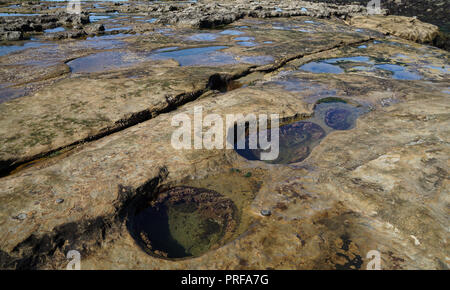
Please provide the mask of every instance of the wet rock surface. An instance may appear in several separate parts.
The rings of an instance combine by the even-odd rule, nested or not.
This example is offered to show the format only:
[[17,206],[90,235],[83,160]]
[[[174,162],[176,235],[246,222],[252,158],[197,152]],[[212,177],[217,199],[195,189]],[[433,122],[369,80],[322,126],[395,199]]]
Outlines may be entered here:
[[[448,213],[449,161],[449,55],[447,51],[415,42],[423,35],[414,28],[405,35],[347,25],[351,19],[367,16],[364,6],[339,6],[293,1],[227,2],[216,4],[200,1],[196,3],[87,3],[91,24],[59,31],[48,31],[34,40],[3,43],[0,59],[0,163],[3,175],[0,182],[0,269],[65,269],[67,262],[66,255],[69,250],[80,250],[84,269],[366,269],[368,251],[379,250],[383,269],[448,269]],[[173,117],[181,113],[193,118],[195,107],[203,107],[203,115],[217,114],[225,119],[226,114],[279,114],[281,137],[280,162],[266,162],[242,156],[232,149],[177,150],[171,145]],[[42,14],[56,3],[28,5],[2,10]],[[92,35],[75,38],[45,36],[86,29],[92,26]],[[163,248],[160,243],[170,237],[177,241],[171,249]],[[165,225],[155,230],[153,221],[159,219]],[[192,23],[188,20],[190,13],[199,13]],[[225,27],[197,30],[226,23]],[[223,126],[224,133],[234,128]],[[65,7],[53,8],[60,13]]]

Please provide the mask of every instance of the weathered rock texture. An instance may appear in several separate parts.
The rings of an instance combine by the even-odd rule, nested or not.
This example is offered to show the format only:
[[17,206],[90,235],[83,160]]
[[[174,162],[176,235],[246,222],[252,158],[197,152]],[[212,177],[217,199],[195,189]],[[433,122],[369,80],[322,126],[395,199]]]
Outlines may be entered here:
[[[81,269],[365,269],[370,259],[366,254],[374,249],[380,252],[382,269],[448,269],[449,158],[450,154],[449,52],[368,29],[358,29],[334,18],[318,19],[307,16],[257,19],[249,15],[224,28],[206,31],[180,26],[164,27],[150,22],[133,26],[141,34],[83,40],[66,40],[20,51],[0,57],[1,88],[32,90],[24,96],[0,103],[0,157],[3,168],[9,170],[22,165],[0,179],[0,269],[64,269],[67,264],[66,254],[70,250],[81,251]],[[223,149],[176,150],[171,144],[173,118],[181,112],[193,118],[194,107],[201,107],[204,115],[217,114],[225,119],[226,114],[278,114],[283,122],[304,120],[312,116],[316,104],[330,99],[355,105],[365,109],[352,129],[330,132],[302,162],[286,165],[246,160],[233,150]],[[215,191],[234,203],[239,222],[226,244],[192,259],[170,260],[149,255],[138,245],[126,226],[136,200],[157,198],[158,194],[176,186],[197,187]],[[220,46],[214,54],[198,57],[201,63],[184,65],[174,57],[151,59],[148,53]],[[72,60],[95,61],[96,53],[104,53],[117,63],[99,63],[95,71],[74,72],[69,69]],[[236,37],[246,37],[256,45],[244,46]],[[261,63],[243,60],[272,57]],[[117,9],[132,10],[129,5],[118,5]],[[261,210],[269,210],[271,215],[261,216]],[[168,13],[177,13],[178,9],[168,7]],[[234,128],[224,126],[224,134]]]
[[379,31],[387,35],[394,35],[402,38],[420,43],[435,44],[440,32],[438,27],[432,24],[424,23],[417,19],[413,18],[398,16],[356,16],[348,20],[349,24],[357,27],[371,29]]

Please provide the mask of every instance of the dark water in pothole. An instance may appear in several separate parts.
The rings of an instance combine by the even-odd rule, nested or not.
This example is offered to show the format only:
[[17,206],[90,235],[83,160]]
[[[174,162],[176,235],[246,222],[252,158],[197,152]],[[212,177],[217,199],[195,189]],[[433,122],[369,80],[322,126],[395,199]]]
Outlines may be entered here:
[[[315,108],[313,116],[304,120],[291,123],[279,127],[279,155],[277,159],[265,162],[273,164],[289,164],[303,161],[309,156],[315,146],[317,146],[326,135],[337,130],[350,130],[355,126],[357,118],[367,110],[362,107],[353,105],[347,103],[343,100],[335,98],[328,98],[318,102]],[[237,149],[235,145],[235,151],[240,155],[249,160],[261,160],[261,153],[267,152],[261,149],[249,149],[249,142],[250,138],[259,138],[259,135],[249,135],[248,133],[245,137],[245,149]],[[271,129],[267,129],[267,136],[270,136]]]
[[159,194],[156,200],[146,204],[139,203],[137,209],[128,219],[127,226],[131,234],[141,247],[149,254],[163,258],[183,258],[200,255],[213,248],[221,246],[221,241],[227,233],[234,231],[237,225],[235,218],[236,208],[233,202],[215,191],[191,187],[175,187]]
[[364,56],[354,56],[352,57],[346,57],[327,59],[310,62],[301,66],[299,69],[305,71],[315,73],[323,73],[340,74],[346,72],[354,72],[361,71],[372,72],[378,75],[385,76],[400,80],[419,80],[423,78],[417,71],[417,69],[408,64],[396,61],[395,63],[388,59],[381,59]]
[[153,51],[149,53],[122,51],[109,51],[96,53],[91,55],[73,60],[67,63],[73,73],[78,73],[97,72],[117,68],[121,68],[134,65],[144,61],[157,60],[173,59],[178,62],[181,66],[216,66],[241,63],[264,64],[272,62],[273,58],[270,56],[238,56],[220,51],[228,47],[225,46],[210,46],[205,47],[182,49],[177,49],[177,47],[164,48]]

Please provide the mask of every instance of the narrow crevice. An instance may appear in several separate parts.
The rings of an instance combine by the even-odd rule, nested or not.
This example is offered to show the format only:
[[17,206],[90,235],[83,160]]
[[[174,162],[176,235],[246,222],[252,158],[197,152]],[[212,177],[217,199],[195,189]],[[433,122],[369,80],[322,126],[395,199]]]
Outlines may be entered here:
[[76,146],[94,141],[121,131],[151,119],[162,113],[166,113],[176,109],[176,108],[196,99],[206,91],[204,90],[199,90],[194,92],[180,94],[175,97],[166,97],[168,105],[165,109],[157,112],[146,109],[146,110],[134,113],[130,116],[121,119],[115,122],[113,126],[104,128],[100,132],[69,144],[46,152],[41,153],[25,159],[19,160],[12,159],[0,161],[0,178],[8,175],[20,166],[40,159],[49,157],[60,151],[76,147]]
[[237,74],[224,74],[216,73],[210,76],[207,84],[204,89],[197,90],[192,92],[183,93],[175,96],[167,95],[166,97],[167,107],[159,111],[153,111],[149,109],[134,113],[115,122],[112,126],[102,129],[99,133],[49,151],[43,152],[30,157],[19,160],[17,159],[0,160],[0,178],[8,176],[16,169],[24,164],[31,163],[42,158],[47,158],[63,150],[69,150],[74,148],[79,145],[98,140],[149,120],[161,114],[171,112],[188,103],[194,101],[206,92],[213,91],[227,92],[239,88],[231,83],[254,72],[270,73],[282,67],[291,61],[316,54],[347,46],[358,45],[372,41],[375,38],[369,38],[360,41],[349,43],[341,42],[331,47],[326,48],[306,54],[304,53],[285,58],[271,65],[259,66],[251,66]]

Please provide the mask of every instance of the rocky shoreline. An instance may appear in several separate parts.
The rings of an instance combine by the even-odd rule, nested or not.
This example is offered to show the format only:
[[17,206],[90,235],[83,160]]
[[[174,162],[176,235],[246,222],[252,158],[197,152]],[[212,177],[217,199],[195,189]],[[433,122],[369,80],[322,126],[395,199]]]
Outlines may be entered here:
[[[415,17],[424,22],[433,24],[439,27],[441,31],[440,35],[435,41],[434,45],[443,49],[450,50],[450,20],[448,16],[450,13],[450,2],[445,0],[404,0],[402,1],[390,0],[381,1],[381,8],[386,10],[388,15],[395,15],[411,17]],[[326,3],[342,5],[352,4],[367,5],[371,0],[309,0],[310,2],[321,3]]]
[[[0,26],[6,38],[0,52],[0,218],[0,269],[65,269],[69,250],[81,252],[81,269],[365,269],[368,265],[367,253],[375,249],[381,253],[383,269],[450,269],[447,255],[450,136],[449,99],[450,54],[434,46],[440,37],[439,27],[411,17],[388,15],[368,15],[365,5],[339,5],[306,1],[200,1],[192,2],[87,2],[84,15],[67,15],[60,3],[31,2],[18,7],[0,6],[0,13],[37,13],[41,16],[0,16]],[[224,148],[180,150],[171,145],[174,117],[182,115],[194,119],[194,111],[200,107],[204,115],[215,114],[224,118],[230,114],[278,114],[282,139],[280,159],[271,163],[259,160],[260,152],[241,152]],[[234,126],[224,127],[223,132],[233,132]]]
[[[348,19],[354,16],[367,16],[366,1],[355,2],[349,1],[334,2],[330,1],[285,1],[280,3],[271,1],[224,1],[219,4],[212,1],[189,3],[183,3],[177,2],[172,4],[162,5],[149,2],[143,2],[137,1],[125,6],[120,2],[111,3],[108,7],[99,8],[92,5],[90,11],[97,13],[130,13],[145,14],[154,17],[157,24],[173,24],[195,28],[212,28],[229,24],[245,17],[263,18],[305,16],[324,18],[335,18]],[[26,38],[31,32],[38,32],[60,26],[72,27],[72,30],[59,33],[51,36],[56,39],[75,38],[102,33],[103,27],[89,24],[84,30],[83,26],[89,23],[89,18],[87,14],[80,16],[74,16],[66,14],[62,6],[54,10],[56,14],[35,16],[2,17],[0,36],[4,40],[20,40]],[[382,5],[382,14],[403,15],[410,16],[416,11],[424,11],[418,8],[424,3],[411,5],[407,2],[400,5],[391,1]],[[432,23],[437,23],[445,28],[448,20],[442,16],[447,10],[447,5],[432,1],[432,10],[441,17],[418,17],[426,22],[433,18]],[[448,34],[441,32],[434,35],[432,39],[425,42],[448,50],[449,44]],[[30,5],[15,7],[4,11],[13,11],[38,13],[44,10],[46,6],[42,6],[40,2],[29,2],[38,7]],[[417,7],[415,11],[410,7]]]
[[[443,0],[405,0],[401,1],[389,0],[381,1],[380,2],[382,9],[386,9],[389,15],[396,15],[412,17],[416,17],[422,21],[436,25],[440,27],[448,33],[450,28],[450,22],[448,15],[450,12],[450,2]],[[326,3],[342,5],[351,4],[357,4],[366,6],[371,0],[309,0],[310,2],[321,3]]]

